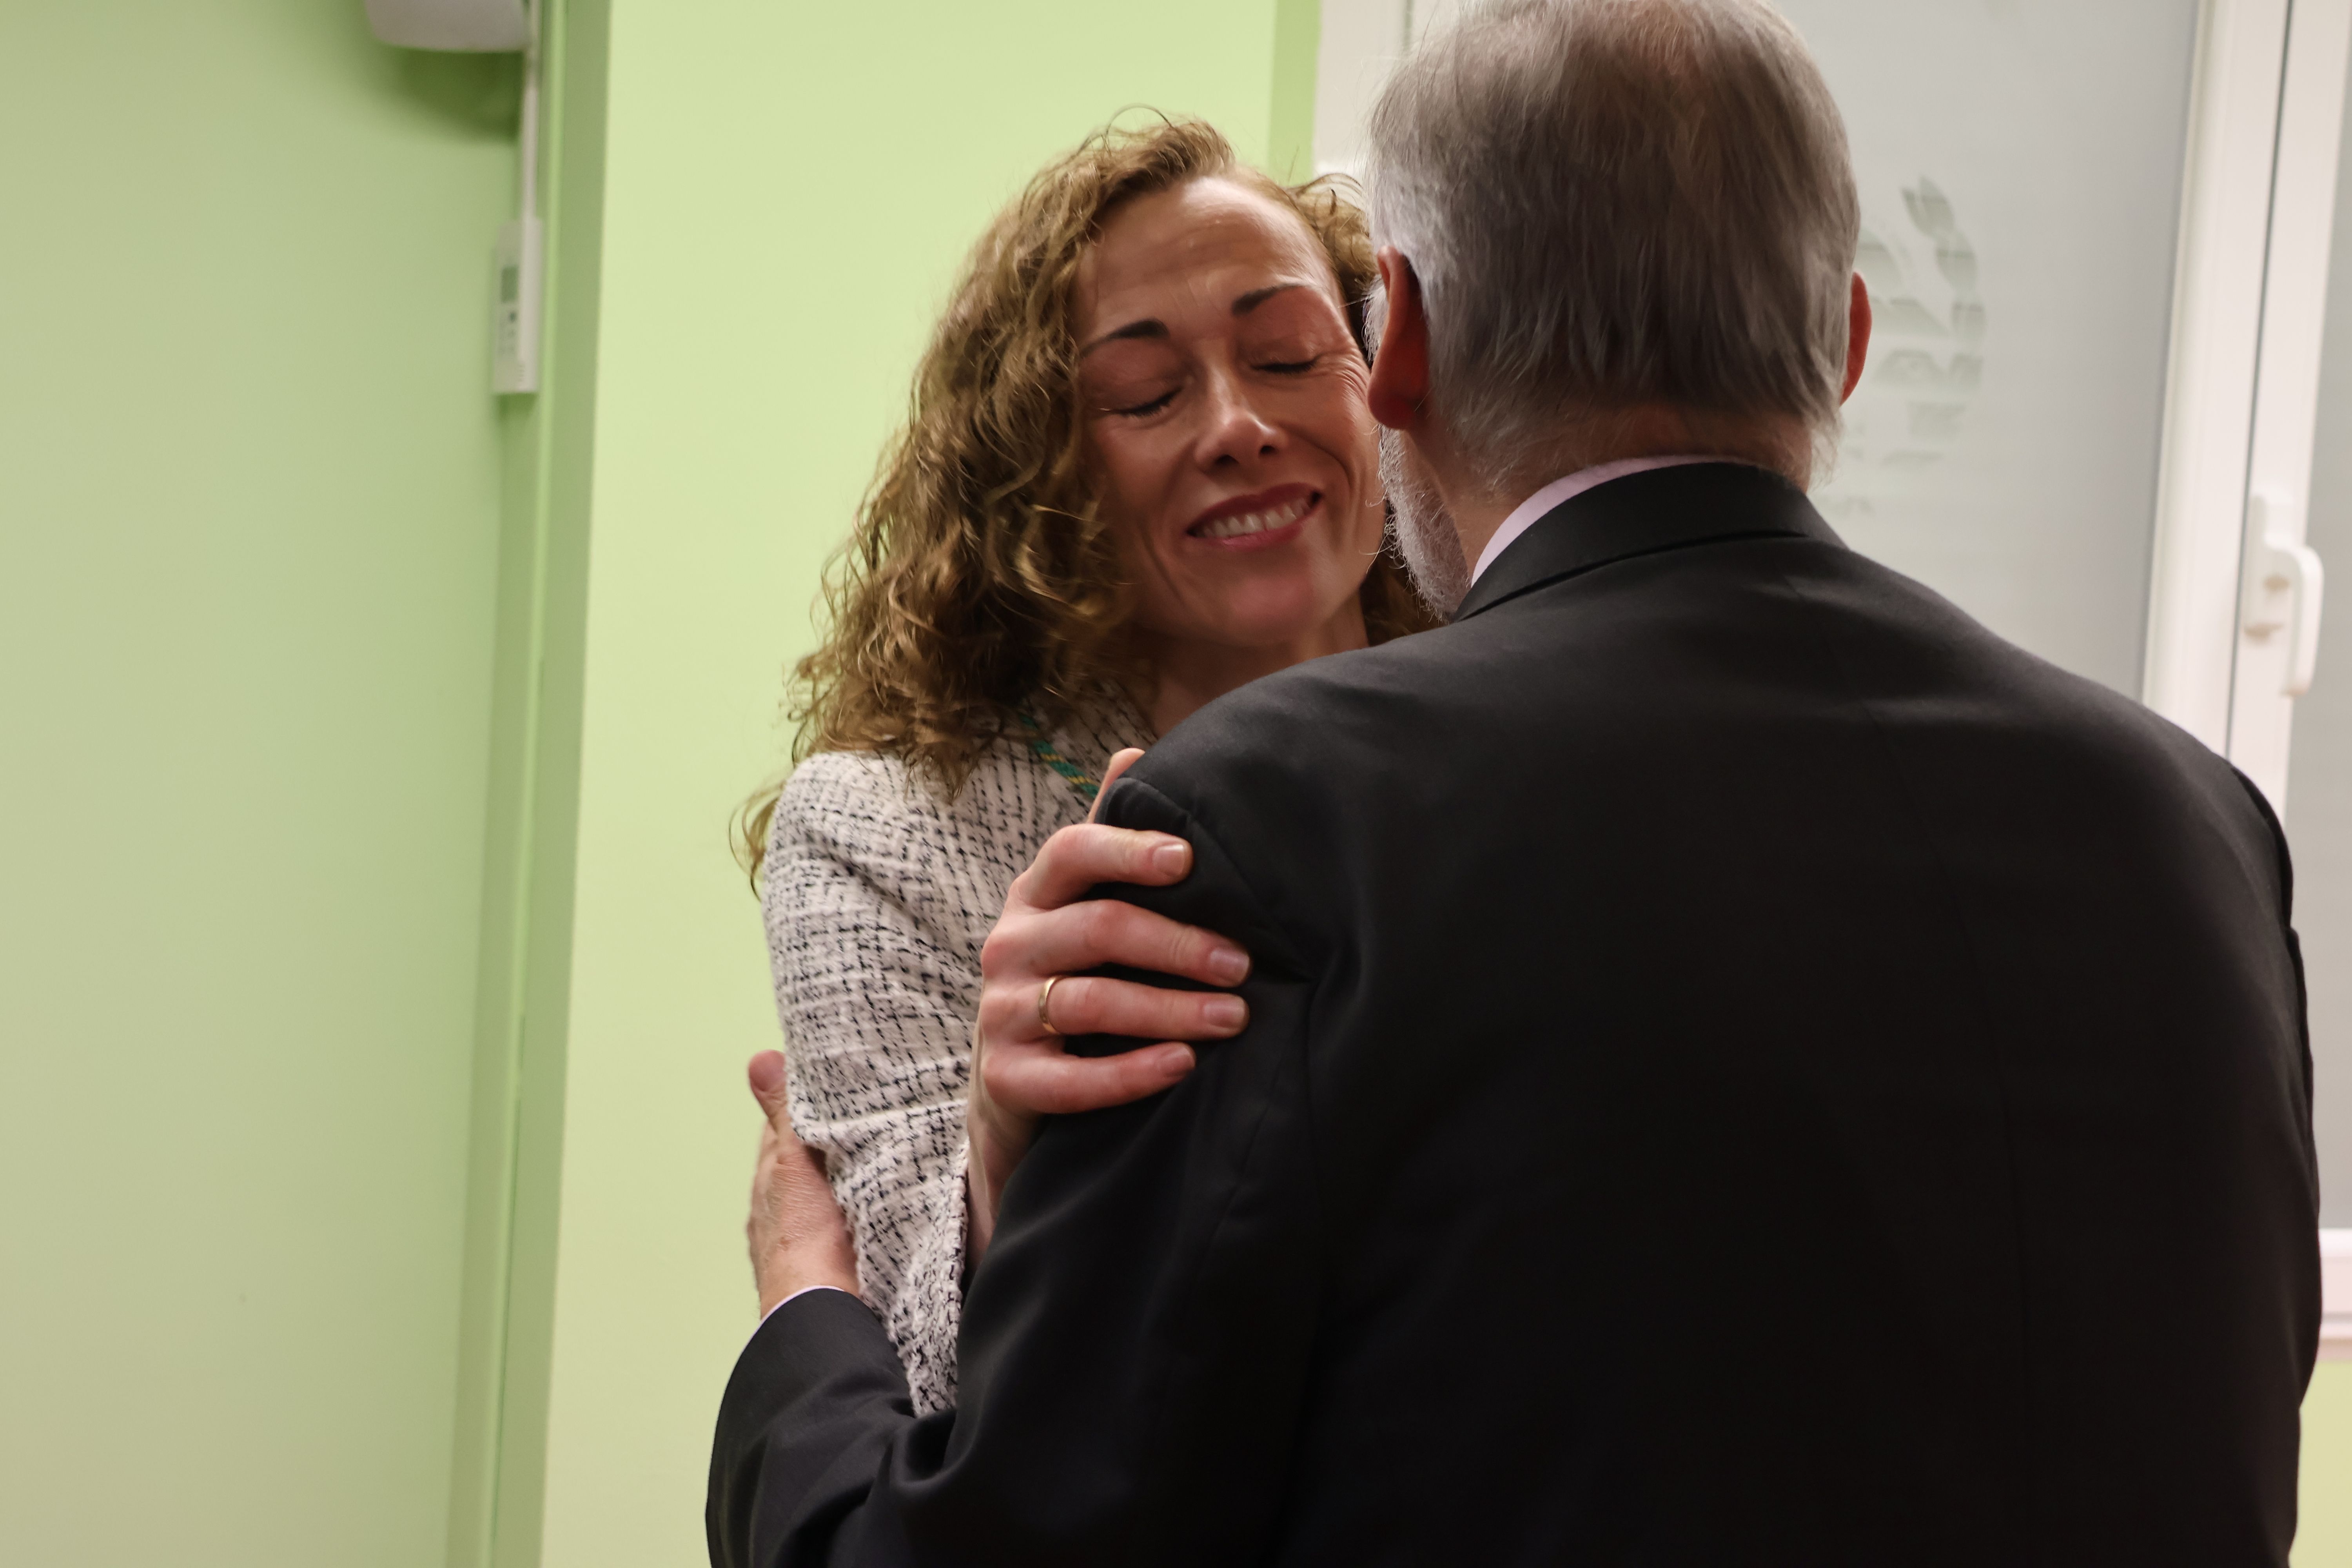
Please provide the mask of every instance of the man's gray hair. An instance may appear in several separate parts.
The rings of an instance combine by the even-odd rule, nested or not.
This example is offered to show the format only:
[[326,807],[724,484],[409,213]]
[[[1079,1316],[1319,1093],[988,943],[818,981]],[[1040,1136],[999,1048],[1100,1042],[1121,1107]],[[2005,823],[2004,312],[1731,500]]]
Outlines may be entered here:
[[1790,25],[1765,0],[1487,0],[1415,49],[1383,91],[1371,116],[1370,187],[1375,244],[1397,246],[1417,276],[1431,334],[1431,401],[1464,458],[1498,490],[1558,453],[1564,425],[1657,402],[1699,416],[1793,416],[1825,452],[1838,427],[1860,211],[1842,120],[1817,67]]

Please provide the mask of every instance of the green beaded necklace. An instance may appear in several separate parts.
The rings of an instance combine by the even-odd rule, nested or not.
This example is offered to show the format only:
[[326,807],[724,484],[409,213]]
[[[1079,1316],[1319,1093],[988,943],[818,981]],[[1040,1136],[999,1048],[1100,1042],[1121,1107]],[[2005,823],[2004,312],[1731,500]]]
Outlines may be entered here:
[[1070,784],[1090,809],[1099,792],[1099,779],[1063,756],[1054,746],[1043,724],[1030,713],[1021,712],[1015,715],[1029,733],[1028,746],[1034,755]]

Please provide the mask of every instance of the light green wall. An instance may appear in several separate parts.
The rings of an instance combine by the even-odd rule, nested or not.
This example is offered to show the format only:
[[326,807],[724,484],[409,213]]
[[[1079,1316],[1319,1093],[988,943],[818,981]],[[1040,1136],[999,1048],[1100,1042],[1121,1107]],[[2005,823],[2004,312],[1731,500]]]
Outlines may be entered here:
[[1277,177],[1297,184],[1315,177],[1314,130],[1321,12],[1320,0],[1276,0],[1268,133],[1264,166]]
[[500,484],[500,435],[485,382],[489,240],[511,200],[512,64],[404,58],[368,38],[357,0],[77,1],[0,5],[0,1563],[399,1566],[439,1560],[447,1489]]
[[1202,0],[1182,8],[1102,0],[784,6],[760,0],[617,0],[613,13],[600,360],[554,1355],[547,1456],[544,1561],[552,1566],[696,1564],[709,1428],[729,1367],[755,1319],[740,1227],[757,1118],[741,1081],[742,1061],[777,1038],[755,906],[724,846],[730,808],[783,758],[775,719],[784,663],[807,647],[818,566],[844,533],[957,259],[989,215],[1035,165],[1127,104],[1205,113],[1252,158],[1265,157],[1273,91],[1275,0]]
[[2294,1568],[2352,1568],[2352,1361],[2320,1363],[2305,1403],[2300,1531],[2293,1558]]

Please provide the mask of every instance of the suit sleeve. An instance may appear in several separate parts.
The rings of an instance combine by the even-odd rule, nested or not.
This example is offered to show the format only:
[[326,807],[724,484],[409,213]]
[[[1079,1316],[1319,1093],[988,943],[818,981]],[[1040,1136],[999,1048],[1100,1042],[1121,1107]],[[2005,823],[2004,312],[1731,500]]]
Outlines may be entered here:
[[[1244,877],[1193,818],[1145,782],[1127,779],[1105,801],[1104,820],[1180,834],[1195,845],[1195,871],[1174,889],[1104,889],[1236,938],[1252,950],[1251,1026],[1234,1040],[1204,1048],[1193,1074],[1171,1090],[1129,1106],[1048,1121],[1006,1190],[992,1249],[970,1283],[961,1329],[960,1408],[916,1419],[881,1326],[854,1299],[821,1291],[780,1308],[745,1350],[721,1405],[707,1512],[715,1568],[781,1568],[781,1564],[1187,1563],[1255,1560],[1268,1548],[1311,1355],[1321,1279],[1306,1073],[1315,984],[1307,943],[1273,925]],[[1096,1039],[1072,1048],[1103,1054],[1133,1043]]]

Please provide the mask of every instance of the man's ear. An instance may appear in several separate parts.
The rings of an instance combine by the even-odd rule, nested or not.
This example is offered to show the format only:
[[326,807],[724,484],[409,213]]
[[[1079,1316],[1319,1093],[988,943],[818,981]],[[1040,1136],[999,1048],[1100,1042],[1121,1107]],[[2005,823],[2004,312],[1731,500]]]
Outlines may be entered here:
[[1853,394],[1864,372],[1872,327],[1872,310],[1867,289],[1862,276],[1857,271],[1851,280],[1849,333],[1844,380],[1841,398],[1842,403]]
[[1406,431],[1417,426],[1429,387],[1427,324],[1418,281],[1407,258],[1395,247],[1383,247],[1376,258],[1385,297],[1385,315],[1370,374],[1368,396],[1371,412],[1381,425]]

